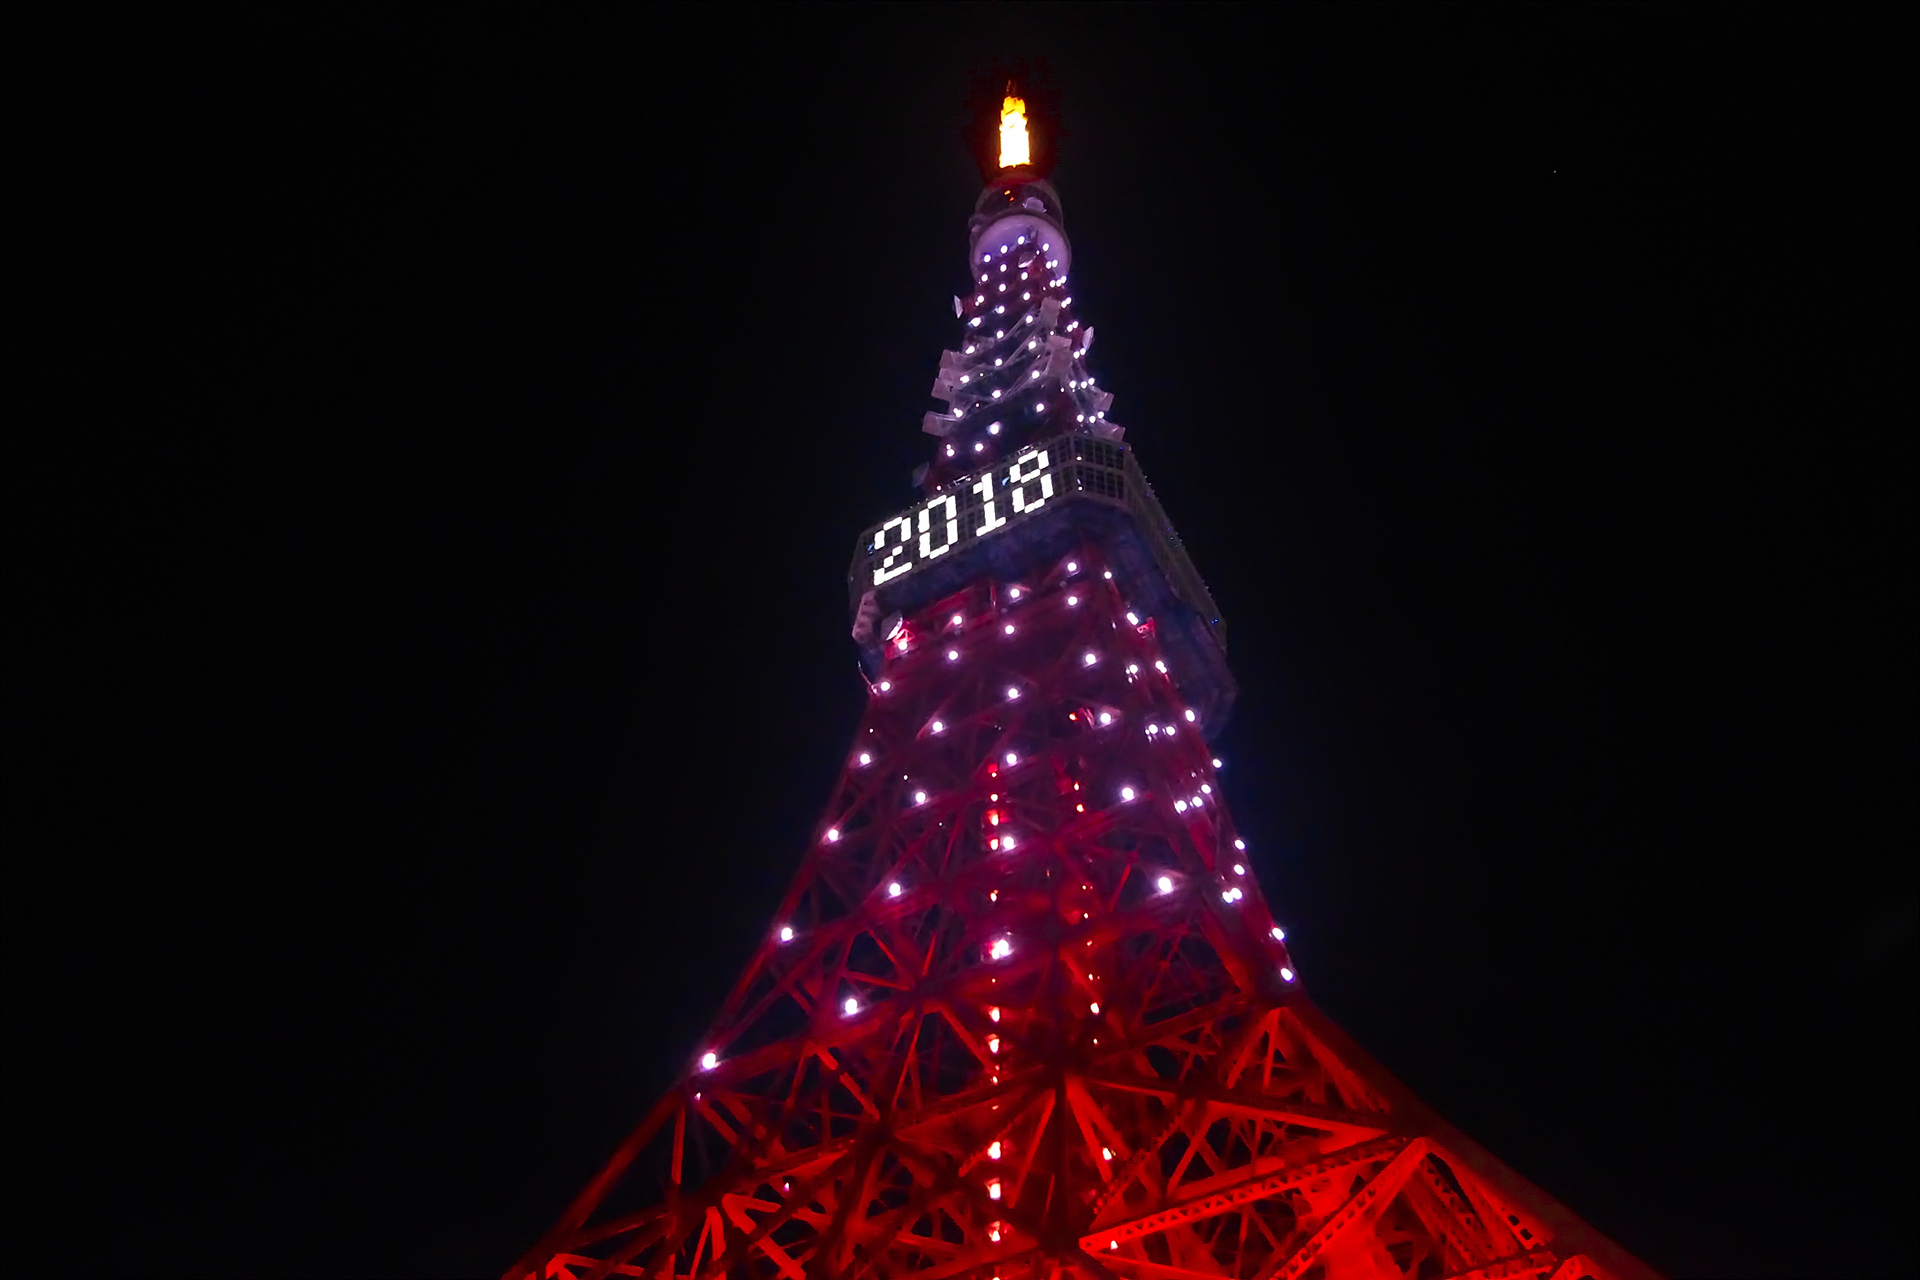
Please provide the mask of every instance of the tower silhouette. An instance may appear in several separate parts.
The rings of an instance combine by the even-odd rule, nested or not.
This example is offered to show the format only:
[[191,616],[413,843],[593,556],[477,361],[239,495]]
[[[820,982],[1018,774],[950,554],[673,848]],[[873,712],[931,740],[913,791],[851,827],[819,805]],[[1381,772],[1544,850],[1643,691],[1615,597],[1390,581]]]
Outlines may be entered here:
[[827,809],[777,914],[692,1062],[510,1277],[962,1277],[1513,1278],[1638,1277],[1648,1270],[1432,1113],[1312,1006],[1231,820],[1208,745],[1235,698],[1220,617],[1084,362],[1095,335],[1073,315],[1068,242],[1057,192],[1031,165],[996,172],[968,225],[970,291],[954,301],[963,341],[942,357],[924,430],[936,440],[918,504],[860,535],[849,596],[869,702]]

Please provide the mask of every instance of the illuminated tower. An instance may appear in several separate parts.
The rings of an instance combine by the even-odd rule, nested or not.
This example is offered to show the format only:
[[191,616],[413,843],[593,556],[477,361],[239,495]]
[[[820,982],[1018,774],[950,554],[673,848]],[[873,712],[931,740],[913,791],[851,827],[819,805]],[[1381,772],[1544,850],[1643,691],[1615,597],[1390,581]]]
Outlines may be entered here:
[[870,682],[869,701],[833,796],[779,911],[692,1062],[512,1277],[1062,1277],[1605,1277],[1650,1273],[1424,1107],[1311,1005],[1232,822],[1208,745],[1235,696],[1219,616],[1084,363],[1094,333],[1073,316],[1069,245],[1057,194],[1026,158],[1026,109],[1010,93],[1002,111],[1003,164],[969,222],[969,289],[955,300],[962,340],[939,364],[922,501],[860,536],[850,578],[853,636]]

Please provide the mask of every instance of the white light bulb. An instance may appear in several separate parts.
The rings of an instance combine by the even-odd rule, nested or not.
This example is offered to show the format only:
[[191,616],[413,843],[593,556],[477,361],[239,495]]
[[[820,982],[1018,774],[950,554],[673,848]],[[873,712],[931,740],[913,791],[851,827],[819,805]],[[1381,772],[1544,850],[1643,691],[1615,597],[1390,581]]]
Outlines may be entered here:
[[1020,697],[1020,690],[1016,687],[1009,687],[1006,693],[1007,699],[1016,699]]
[[1123,787],[1120,794],[1123,801],[1130,801],[1134,799],[1136,794],[1133,788],[1129,787]]
[[849,1016],[856,1014],[859,1007],[857,999],[850,997],[845,1000],[843,1007],[845,1014]]
[[1165,893],[1170,892],[1173,888],[1173,882],[1170,877],[1163,875],[1156,880],[1156,885],[1160,892]]
[[1202,784],[1201,788],[1202,794],[1211,795],[1211,787],[1207,784]]
[[1100,1006],[1098,1002],[1090,1002],[1090,1012],[1094,1015],[1098,1015],[1100,1012]]
[[1235,875],[1245,875],[1245,869],[1244,864],[1236,863],[1233,868]]
[[949,661],[957,661],[959,657],[958,650],[950,649],[947,655]]
[[713,1070],[718,1064],[718,1058],[716,1053],[709,1051],[701,1057],[701,1066],[703,1070]]
[[1277,925],[1272,927],[1271,932],[1272,936],[1278,941],[1284,941],[1285,935],[1283,929]]
[[1004,937],[996,940],[991,944],[989,951],[990,958],[998,960],[1009,956],[1012,950],[1010,941]]
[[931,731],[936,734],[944,732],[944,722],[936,720],[931,723]]
[[1177,813],[1184,813],[1188,808],[1187,803],[1183,800],[1176,800],[1174,806]]
[[1079,567],[1077,562],[1069,562],[1067,566],[1067,571],[1070,573],[1076,573]]
[[1244,851],[1246,847],[1244,840],[1239,838],[1236,838],[1233,843],[1236,850]]
[[1078,602],[1078,596],[1069,595],[1067,603],[1068,602],[1069,606],[1077,606]]
[[1010,752],[1005,756],[1005,763],[1010,766],[1015,765],[1018,760],[1017,754]]
[[891,686],[890,681],[884,681],[884,680],[879,683],[878,688],[880,692],[886,692],[890,690]]
[[1011,599],[1017,600],[1020,596],[1020,589],[1016,587],[1010,589],[1009,594]]
[[901,895],[902,891],[902,886],[897,882],[892,882],[889,886],[888,891],[890,897],[897,897]]
[[1102,576],[1106,579],[1111,580],[1113,575],[1111,571],[1105,571]]
[[840,837],[840,834],[837,828],[829,828],[826,834],[826,839],[830,842],[837,842]]
[[1217,769],[1222,768],[1223,764],[1222,760],[1218,758],[1213,758],[1211,761],[1212,766]]
[[794,931],[791,926],[783,926],[780,931],[779,935],[780,939],[783,943],[792,941],[794,936]]
[[1109,725],[1112,721],[1111,713],[1102,711],[1098,717],[1100,725]]
[[916,791],[914,794],[914,800],[916,804],[924,804],[927,799],[927,793],[923,791]]
[[1187,709],[1184,713],[1184,718],[1189,722],[1195,722],[1197,718],[1195,710]]
[[863,752],[859,757],[859,764],[863,766],[870,764],[872,759],[871,754]]
[[1283,966],[1280,971],[1282,977],[1284,981],[1290,982],[1294,981],[1295,975],[1291,969]]
[[987,1154],[990,1159],[999,1160],[1002,1155],[1002,1144],[998,1139],[989,1144]]
[[1130,623],[1137,626],[1140,624],[1140,620],[1134,612],[1130,611],[1125,615]]
[[1096,664],[1098,660],[1097,654],[1089,650],[1084,656],[1084,664],[1090,666]]
[[1012,624],[1007,624],[1005,627],[1005,634],[1010,635],[1014,634],[1015,629]]

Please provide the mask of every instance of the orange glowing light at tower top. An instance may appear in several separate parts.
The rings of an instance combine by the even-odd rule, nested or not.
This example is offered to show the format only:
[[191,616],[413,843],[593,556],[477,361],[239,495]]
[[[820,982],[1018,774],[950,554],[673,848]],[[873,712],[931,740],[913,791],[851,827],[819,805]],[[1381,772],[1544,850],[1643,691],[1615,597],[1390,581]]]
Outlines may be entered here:
[[1025,101],[1010,94],[1004,98],[1001,114],[999,164],[1004,168],[1030,164],[1030,155]]

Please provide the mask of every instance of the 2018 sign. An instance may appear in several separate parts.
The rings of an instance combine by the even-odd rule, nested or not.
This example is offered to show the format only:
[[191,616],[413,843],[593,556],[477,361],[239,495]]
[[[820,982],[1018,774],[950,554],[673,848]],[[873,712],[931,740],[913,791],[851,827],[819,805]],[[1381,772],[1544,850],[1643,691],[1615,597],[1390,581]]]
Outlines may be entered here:
[[1049,449],[1043,448],[1022,453],[1003,469],[997,468],[904,512],[881,525],[868,548],[870,557],[879,557],[870,574],[874,588],[904,576],[957,548],[1007,527],[1010,516],[1022,516],[1040,509],[1055,493],[1055,479]]

